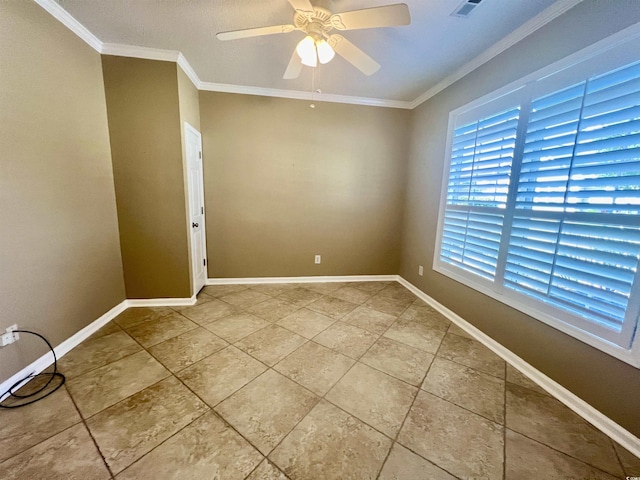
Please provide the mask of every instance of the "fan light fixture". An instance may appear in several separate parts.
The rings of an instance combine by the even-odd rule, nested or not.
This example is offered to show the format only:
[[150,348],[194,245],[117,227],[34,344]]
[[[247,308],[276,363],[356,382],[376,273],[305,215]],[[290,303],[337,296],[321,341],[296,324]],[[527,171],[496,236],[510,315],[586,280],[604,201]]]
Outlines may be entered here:
[[333,49],[326,40],[322,39],[316,43],[317,52],[318,58],[321,64],[325,64],[329,62],[333,59],[335,55],[335,51]]
[[335,55],[335,52],[325,39],[316,40],[309,35],[299,42],[296,48],[296,51],[301,60],[301,64],[312,67],[316,67],[318,62],[325,64],[332,60]]
[[317,54],[314,39],[310,36],[306,36],[303,40],[299,42],[296,48],[296,51],[301,60],[303,65],[306,65],[312,67],[317,67]]

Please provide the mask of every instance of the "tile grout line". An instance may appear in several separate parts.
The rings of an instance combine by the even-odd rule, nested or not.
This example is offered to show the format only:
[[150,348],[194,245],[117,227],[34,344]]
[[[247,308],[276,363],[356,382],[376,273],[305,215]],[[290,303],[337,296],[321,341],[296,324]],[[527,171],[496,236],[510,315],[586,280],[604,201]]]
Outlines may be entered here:
[[[124,357],[122,358],[127,358],[131,356],[139,353],[143,351],[146,353],[163,368],[167,371],[169,375],[157,381],[152,383],[137,391],[119,400],[112,404],[106,406],[100,410],[92,414],[86,418],[88,420],[94,417],[100,413],[118,404],[136,394],[169,378],[173,373],[168,369],[152,355],[149,353],[145,347],[141,345],[139,341],[130,335],[126,331],[124,332],[143,349],[133,354]],[[98,368],[101,368],[114,363],[122,359],[117,360],[106,364]],[[78,408],[81,418],[85,419],[85,418],[82,414]],[[67,389],[70,397],[73,399],[71,392]],[[91,371],[98,370],[95,369]],[[66,383],[65,386],[66,389]]]
[[84,427],[91,439],[106,468],[112,480],[115,476],[96,440],[93,435],[88,425],[87,421],[82,414],[79,409],[74,398],[71,393],[65,384],[65,389],[75,408],[79,416]]
[[0,462],[0,466],[20,455],[21,455],[43,443],[64,432],[83,423],[82,420],[82,416],[80,416],[80,420],[44,438],[37,443],[31,446],[25,448],[6,458]]
[[[279,372],[255,357],[250,357],[266,366],[266,370],[261,373],[217,403],[211,409],[217,416],[223,420],[225,424],[235,431],[239,435],[261,455],[263,456],[263,459],[267,460],[274,464],[279,470],[281,470],[279,466],[270,460],[268,457],[280,444],[317,405],[323,399],[321,397],[302,385]],[[285,435],[266,455],[261,452],[259,448],[255,444],[239,431],[219,413],[214,409],[226,400],[246,387],[258,378],[262,376],[270,370],[282,376],[309,392],[316,397],[319,397],[317,402],[313,406]],[[250,354],[243,352],[244,353],[250,356]],[[311,340],[307,340],[306,344]],[[192,391],[196,396],[198,395]],[[258,464],[256,468],[260,465]]]
[[[482,370],[476,367],[472,367],[461,362],[457,360],[444,357],[440,357],[448,361],[469,369],[476,371],[483,374],[506,382],[506,369],[505,372],[505,376],[501,377],[492,373]],[[459,338],[465,339],[481,345],[483,349],[489,350],[475,339],[471,339],[462,335],[452,332],[447,331],[445,335],[453,335]],[[507,363],[505,361],[498,357],[502,362]],[[494,353],[490,351],[492,355],[496,356]],[[453,325],[453,322],[449,322]],[[524,388],[529,388],[528,386]]]
[[[258,378],[263,375],[270,370],[272,370],[276,373],[283,376],[289,380],[295,383],[302,388],[310,392],[313,396],[319,397],[318,395],[288,377],[285,376],[268,365],[261,360],[253,356],[249,353],[242,350],[237,347],[232,343],[228,343],[226,347],[231,346],[237,349],[262,364],[266,367],[265,371],[264,371],[233,392],[228,395],[213,406],[210,406],[209,404],[187,385],[175,374],[171,372],[180,382],[183,385],[206,405],[209,407],[212,412],[224,422],[224,424],[230,428],[244,440],[262,456],[264,460],[270,461],[268,457],[280,444],[298,425],[303,419],[307,417],[310,412],[315,408],[322,398],[320,398],[313,406],[287,433],[269,452],[267,455],[264,455],[256,445],[247,438],[230,423],[220,414],[215,410],[215,406],[216,407],[236,393],[243,389],[248,385]],[[312,340],[302,337],[306,339],[305,342],[287,355],[277,362],[276,364],[296,351],[305,344]],[[238,340],[239,341],[249,336],[268,327],[268,325],[260,329],[245,336]],[[262,461],[248,474],[247,479],[255,469],[257,469]],[[244,312],[248,313],[245,307],[238,307]],[[265,319],[261,319],[270,323],[268,324],[276,325],[276,322],[270,322]],[[207,358],[212,355],[213,355],[221,350],[219,350],[204,358]],[[280,467],[274,463],[277,469],[281,471]],[[200,359],[199,361],[189,366],[194,365],[204,359]],[[299,308],[296,312],[304,308],[304,306]],[[271,296],[272,299],[277,297]]]
[[[297,427],[320,403],[323,400],[338,408],[347,414],[356,418],[356,417],[336,406],[331,402],[325,398],[326,396],[331,390],[358,362],[358,360],[354,359],[332,349],[331,349],[312,340],[340,320],[336,320],[336,321],[317,334],[311,339],[307,339],[307,343],[312,342],[320,346],[351,359],[355,361],[345,372],[323,395],[319,395],[312,391],[295,380],[279,372],[272,367],[268,368],[281,375],[318,397],[318,401],[314,405],[283,437],[270,451],[266,458],[278,448],[282,443]],[[304,345],[303,344],[274,364],[274,366],[287,358]],[[280,468],[276,463],[272,462],[275,465],[280,469]],[[329,295],[323,294],[323,298]],[[366,422],[362,422],[368,426],[369,426]]]
[[[148,351],[137,339],[132,336],[123,328],[122,330],[143,349],[138,352],[143,351],[160,364],[169,374],[165,377],[122,399],[108,406],[86,418],[81,413],[70,391],[67,391],[83,422],[102,458],[113,480],[115,477],[91,431],[88,426],[88,420],[116,405],[117,405],[135,395],[172,377],[178,378]],[[118,475],[170,438],[174,436],[178,432],[182,431],[185,426],[154,447],[150,450],[118,472]],[[115,362],[110,362],[104,366],[114,363]],[[202,413],[204,414],[198,416],[197,418],[199,418],[207,412]],[[203,404],[209,407],[204,401]],[[188,424],[192,424],[194,420]],[[199,400],[203,400],[198,397]]]
[[[74,380],[83,376],[86,374],[93,372],[101,368],[141,352],[142,351],[147,349],[141,345],[139,341],[134,338],[127,330],[119,325],[114,318],[114,323],[120,330],[109,334],[98,337],[92,338],[88,338],[82,343],[94,341],[102,339],[120,333],[124,333],[140,347],[140,350],[131,353],[123,356],[117,359],[104,364],[89,369],[68,379],[69,380]],[[132,325],[132,327],[135,326],[140,325],[147,322],[142,322]],[[131,308],[138,308],[136,307],[128,307]]]
[[[410,407],[407,412],[394,439],[394,444],[397,443],[426,461],[456,478],[459,478],[444,468],[431,461],[404,445],[398,442],[398,438],[415,403],[420,392],[425,390],[421,388],[433,365],[437,357],[443,342],[445,336],[449,329],[448,327],[447,330],[440,341],[438,347],[433,355],[433,359],[429,366],[424,374]],[[382,467],[377,477],[378,478],[382,471]],[[390,453],[391,449],[385,460],[386,462]]]
[[[178,375],[171,370],[167,369],[170,375],[159,381],[162,381],[172,376],[192,394],[206,406],[208,410],[199,416],[187,425],[177,431],[162,442],[162,444],[180,432],[185,428],[207,413],[211,412],[222,421],[225,425],[236,433],[261,455],[263,459],[266,458],[258,448],[243,435],[232,425],[214,409],[215,406],[211,406],[202,398],[186,384],[183,381]],[[158,445],[146,453],[138,459],[137,459],[122,470],[123,471],[125,470],[145,456],[159,446]],[[209,357],[230,346],[234,347],[233,344],[226,342],[229,344],[217,351],[199,360],[199,361]],[[236,391],[238,391],[245,386],[250,383],[264,373],[263,372],[252,379]],[[143,349],[157,361],[160,363],[151,353],[146,350],[146,348],[142,347]],[[223,401],[231,395],[230,395],[216,404],[216,406]],[[180,371],[184,370],[190,367],[185,367],[185,368],[180,370]],[[193,364],[198,363],[197,361]],[[164,369],[165,368],[163,364]]]
[[[231,394],[224,399],[219,402],[214,406],[212,406],[209,404],[183,382],[180,378],[176,377],[181,384],[186,388],[195,396],[207,406],[208,410],[205,414],[211,412],[223,422],[226,426],[232,430],[251,446],[253,448],[265,459],[267,458],[257,447],[231,424],[220,414],[214,408],[235,393],[243,388],[257,378],[265,373],[268,370],[266,370],[260,374],[252,379],[247,383]],[[181,429],[173,435],[183,430]]]
[[[615,446],[615,442],[611,439],[610,438],[614,452],[623,472],[624,475],[626,476],[628,472],[622,460],[617,448]],[[631,476],[631,474],[628,475]]]
[[247,480],[260,466],[263,462],[268,461],[267,457],[263,456],[263,458],[245,477],[244,475],[244,480]]
[[[391,445],[379,467],[376,477],[378,479],[390,455],[395,443],[397,443],[397,438],[411,409],[420,390],[420,387],[418,387],[411,404],[394,438],[392,438],[387,435],[363,420],[343,409],[329,400],[324,399],[346,413],[361,421],[365,424],[387,437],[391,439]],[[326,393],[325,396],[337,385],[356,364],[360,363],[360,361],[379,340],[384,337],[384,335],[410,307],[414,305],[415,301],[404,308],[400,314],[396,316],[395,320],[389,325],[385,329],[365,351],[363,354],[358,357],[350,369],[337,381],[333,385]],[[397,377],[388,374],[377,369],[374,369],[393,378]],[[379,293],[379,291],[368,299],[369,300]],[[361,364],[367,366],[370,368],[374,368],[363,363]],[[430,363],[427,373],[431,366]]]
[[[455,364],[468,369],[473,370],[480,373],[499,380],[506,382],[506,379],[498,376],[479,369],[474,367],[471,367],[460,362],[456,360],[451,359],[444,357],[439,357],[441,358]],[[456,334],[454,334],[456,333],[451,333],[451,335],[453,335],[460,336]],[[525,388],[530,388],[528,387],[522,387]]]
[[[406,421],[418,395],[421,391],[440,399],[448,403],[464,410],[474,415],[478,416],[503,427],[503,433],[506,429],[506,425],[496,421],[447,399],[421,388],[432,367],[437,358],[441,358],[448,361],[455,363],[467,369],[473,370],[503,381],[505,391],[506,393],[506,364],[505,367],[505,379],[498,377],[446,358],[439,356],[439,353],[446,335],[450,333],[449,329],[452,324],[450,321],[449,326],[442,338],[436,351],[436,353],[432,354],[434,358],[424,375],[412,404],[403,421],[395,441],[397,444],[397,438]],[[455,476],[440,466],[430,461],[410,448],[402,444],[401,445],[408,450],[455,477]],[[503,472],[504,470],[504,465],[505,457],[503,457]],[[452,336],[457,334],[451,332]]]
[[126,466],[126,467],[119,471],[117,475],[121,474],[140,461],[155,450],[164,444],[172,438],[197,421],[207,414],[214,411],[206,404],[207,410],[200,415],[195,418],[190,422],[165,439],[161,442]]
[[[472,370],[499,380],[503,380],[505,391],[506,393],[506,381],[498,377],[454,361],[438,355],[443,343],[444,337],[443,335],[443,340],[441,341],[435,354],[433,354],[434,358],[433,362],[430,365],[428,370],[424,377],[420,387],[417,388],[421,391],[429,395],[433,396],[454,406],[486,420],[501,427],[505,430],[506,428],[506,421],[502,424],[496,421],[470,409],[464,406],[458,404],[450,400],[432,392],[422,389],[422,385],[433,365],[433,364],[438,358],[455,363],[467,369]],[[412,450],[408,446],[401,444],[401,445],[414,453],[422,458],[425,458],[418,453]],[[435,465],[444,470],[443,468],[438,465],[434,464]],[[504,457],[503,459],[503,471],[504,469]],[[448,330],[445,335],[449,334]],[[451,333],[452,335],[456,335],[455,333]],[[505,367],[506,370],[506,364]],[[406,416],[405,419],[406,422]]]
[[[247,310],[247,309],[265,302],[276,299],[280,294],[276,296],[270,296],[270,298],[262,301],[255,304],[249,305],[247,307],[243,307],[230,304],[229,305],[239,309],[244,313],[254,316],[262,320],[267,322],[271,325],[277,326],[308,340],[310,340],[296,332],[285,327],[277,323],[284,318],[298,312],[303,309],[307,306],[317,300],[315,300],[304,306],[299,307],[298,309],[283,317],[274,322],[273,322]],[[219,335],[211,331],[202,324],[202,328],[203,328],[226,341],[230,345],[234,345],[238,342],[251,335],[267,328],[270,325],[266,325],[261,328],[242,337],[234,342],[229,342],[225,339]],[[212,324],[229,317],[236,314],[236,313],[219,318],[213,321],[207,323],[206,325]],[[287,301],[284,302],[295,307],[299,306]],[[225,302],[219,298],[215,298],[220,301]],[[240,350],[244,352],[241,348]],[[189,317],[184,316],[187,318]],[[269,294],[264,294],[267,295]],[[204,302],[207,303],[209,302]]]
[[88,422],[96,416],[109,409],[119,404],[133,396],[168,379],[173,375],[169,371],[169,375],[157,381],[150,384],[126,397],[123,398],[114,403],[109,405],[85,418]]
[[[397,440],[411,411],[420,392],[420,386],[418,386],[416,392],[408,409],[400,425],[396,434],[392,440],[392,445],[384,459],[376,477],[376,480],[378,480],[395,445],[398,441]],[[430,363],[421,380],[420,385],[423,383],[435,359],[435,353],[434,357]],[[409,308],[408,306],[402,313],[401,316]],[[388,331],[388,329],[384,332]]]
[[125,333],[130,338],[136,342],[141,348],[141,350],[125,355],[117,359],[110,362],[103,364],[105,365],[100,365],[85,371],[68,379],[69,380],[75,380],[89,373],[94,372],[99,369],[103,367],[124,359],[141,352],[145,349],[123,329],[121,332],[115,332],[112,334],[106,335],[103,337],[98,337],[101,338],[108,337],[108,336],[119,333]]
[[[416,302],[413,302],[407,306],[385,330],[372,344],[355,362],[359,362],[380,339],[385,338],[420,351],[420,352],[425,353],[431,355],[435,358],[442,342],[442,339],[439,344],[438,349],[436,349],[436,353],[431,353],[426,351],[419,348],[414,347],[403,342],[389,337],[384,337],[384,336],[406,311],[413,306]],[[413,385],[388,373],[366,364],[363,364],[380,372],[390,376],[407,384],[408,385],[415,387],[415,385]],[[431,367],[433,360],[432,360],[420,383],[417,387],[420,391],[420,386],[424,380],[427,374]],[[415,320],[408,320],[413,322]]]
[[[269,452],[268,454],[264,456],[268,461],[272,461],[268,458],[282,443],[298,426],[303,420],[309,416],[309,415],[320,403],[323,400],[344,412],[346,414],[350,416],[354,416],[353,415],[327,400],[325,397],[338,382],[358,363],[358,360],[349,357],[341,353],[327,347],[316,342],[312,342],[314,343],[334,352],[347,357],[354,361],[353,365],[347,369],[343,375],[323,394],[325,395],[319,395],[309,389],[295,380],[281,373],[274,368],[277,364],[284,360],[294,353],[300,348],[308,343],[313,341],[313,337],[314,338],[319,335],[340,320],[333,319],[333,317],[326,316],[335,321],[320,332],[319,332],[310,339],[303,337],[306,341],[301,345],[283,357],[279,360],[272,366],[267,365],[268,370],[272,370],[279,375],[283,376],[288,380],[292,382],[309,392],[313,395],[317,397],[318,399],[305,415],[302,416],[295,424],[280,440]],[[292,315],[301,310],[312,303],[321,299],[322,298],[329,296],[332,298],[337,298],[327,294],[323,293],[321,297],[300,308],[294,312],[289,315]],[[227,398],[246,387],[250,382],[248,383],[225,398]],[[275,465],[278,470],[282,471],[279,466],[275,463],[271,462]],[[374,428],[365,422],[361,422],[363,423],[371,428]],[[285,329],[287,328],[279,325],[278,326]],[[263,375],[266,371],[259,375],[259,376]],[[255,447],[252,442],[248,442]],[[260,360],[252,356],[252,357],[259,361]],[[357,308],[363,304],[361,304],[356,307]],[[379,431],[375,427],[374,430]],[[246,354],[250,355],[249,353],[245,352]],[[217,404],[222,403],[223,400]],[[354,418],[358,418],[355,415]],[[361,421],[363,420],[357,419]],[[277,322],[274,323],[277,324]],[[320,312],[315,312],[318,313]],[[347,315],[349,314],[344,314]],[[287,316],[283,317],[284,318]],[[297,332],[292,332],[295,333]]]
[[[333,323],[329,325],[321,331],[319,332],[311,338],[310,339],[305,337],[306,342],[291,352],[286,355],[282,358],[277,361],[273,366],[275,366],[290,356],[294,353],[300,348],[307,343],[312,342],[315,344],[332,351],[333,352],[346,357],[352,360],[354,360],[354,364],[358,362],[358,359],[355,359],[336,350],[321,344],[318,342],[313,340],[315,339],[315,338],[330,328],[338,322],[346,324],[345,322],[342,322],[342,318],[346,316],[351,312],[346,313],[343,317],[339,319],[334,318],[319,312],[313,312],[318,313],[325,316],[330,319],[333,320]],[[298,335],[301,336],[301,335],[288,329],[284,326],[279,325],[276,321],[274,324],[288,330],[289,331]],[[294,314],[303,309],[307,307],[305,306],[287,316],[283,317],[284,318]],[[352,311],[356,309],[362,305],[356,305],[356,306]],[[323,294],[323,298],[331,295],[325,294]],[[308,390],[310,390],[306,387],[305,387],[297,382],[296,383],[301,386],[302,386]],[[322,297],[312,302],[310,303],[313,303],[321,299]],[[278,372],[279,373],[278,371],[274,369],[274,371]],[[379,336],[376,340],[376,342],[379,338]],[[342,379],[342,375],[339,380]],[[295,380],[291,379],[291,380],[295,382]],[[333,298],[337,298],[335,297],[330,297]],[[279,320],[278,321],[282,320],[282,318]],[[372,332],[367,332],[370,333]],[[251,357],[254,358],[256,357]],[[274,367],[269,367],[272,368]]]
[[[534,442],[539,445],[547,448],[565,457],[569,458],[590,468],[595,469],[609,476],[614,476],[615,474],[609,472],[597,466],[587,462],[574,456],[570,454],[560,450],[550,445],[544,443],[523,433],[513,429],[505,426],[505,430],[508,430],[529,440]],[[624,468],[622,468],[623,474],[627,475]]]
[[[505,431],[505,452],[506,450],[506,431],[509,430],[551,450],[583,464],[612,476],[615,475],[603,469],[571,454],[558,449],[524,433],[507,426],[506,414],[507,404],[506,400],[507,390],[507,382],[519,388],[526,389],[539,395],[543,395],[530,388],[514,383],[505,381],[505,423],[504,427]],[[615,455],[623,474],[627,473],[616,450],[615,446],[611,445]],[[606,435],[605,436],[610,442],[614,441]],[[590,427],[594,427],[591,424],[585,421]]]
[[[329,325],[319,333],[315,335],[311,338],[309,338],[285,326],[277,323],[286,318],[297,313],[301,310],[306,309],[306,307],[303,307],[298,310],[290,314],[283,317],[276,322],[270,322],[270,325],[278,327],[283,329],[290,333],[291,333],[305,339],[305,342],[281,359],[280,359],[275,363],[279,363],[283,359],[287,357],[313,338],[323,332],[337,321],[332,318],[325,315],[324,316],[332,320],[334,320],[331,325]],[[261,329],[251,334],[256,333],[261,330],[268,327],[268,325]],[[244,336],[242,339],[238,340],[238,342],[245,338]],[[313,313],[318,313],[317,311]],[[311,309],[310,311],[314,312]],[[269,320],[264,320],[267,321]]]

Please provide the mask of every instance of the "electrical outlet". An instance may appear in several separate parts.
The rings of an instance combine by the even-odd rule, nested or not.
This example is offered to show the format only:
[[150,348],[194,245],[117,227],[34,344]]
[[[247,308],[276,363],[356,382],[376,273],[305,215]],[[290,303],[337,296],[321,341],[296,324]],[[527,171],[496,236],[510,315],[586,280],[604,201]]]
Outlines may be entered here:
[[18,328],[16,324],[15,324],[5,329],[7,330],[5,332],[0,338],[0,346],[5,346],[15,342],[19,339],[19,333],[14,333],[14,330],[17,330]]
[[321,262],[321,255],[315,255],[315,264],[320,264]]
[[0,346],[5,346],[11,344],[14,340],[13,333],[4,333],[0,338]]
[[420,265],[418,271],[419,276],[423,276],[423,267],[424,266]]

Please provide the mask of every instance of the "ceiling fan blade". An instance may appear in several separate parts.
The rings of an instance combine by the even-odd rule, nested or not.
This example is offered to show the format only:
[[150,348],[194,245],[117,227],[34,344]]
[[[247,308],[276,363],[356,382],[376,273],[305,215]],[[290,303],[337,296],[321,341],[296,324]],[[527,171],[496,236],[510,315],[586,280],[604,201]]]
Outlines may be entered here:
[[313,7],[309,0],[288,0],[292,7],[296,10],[311,12],[313,11]]
[[328,37],[328,42],[335,51],[346,60],[352,64],[367,76],[372,75],[380,69],[380,65],[374,60],[348,40],[339,34],[335,34]]
[[395,26],[408,25],[411,21],[409,10],[407,4],[397,4],[351,11],[332,15],[330,19],[331,25],[338,30],[348,30]]
[[295,49],[288,65],[283,77],[285,79],[296,79],[300,74],[302,70],[303,66],[302,62]]
[[267,35],[286,33],[293,32],[296,28],[292,25],[280,25],[274,26],[262,27],[238,30],[217,33],[216,36],[218,39],[223,41]]

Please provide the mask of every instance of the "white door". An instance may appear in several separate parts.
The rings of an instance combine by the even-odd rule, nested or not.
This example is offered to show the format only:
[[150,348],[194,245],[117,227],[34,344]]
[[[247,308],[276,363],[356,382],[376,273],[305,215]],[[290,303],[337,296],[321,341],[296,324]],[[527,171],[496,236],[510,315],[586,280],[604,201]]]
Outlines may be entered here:
[[201,134],[185,121],[185,136],[187,160],[189,208],[189,220],[193,282],[195,295],[205,285],[207,278],[206,241],[204,207],[203,168]]

